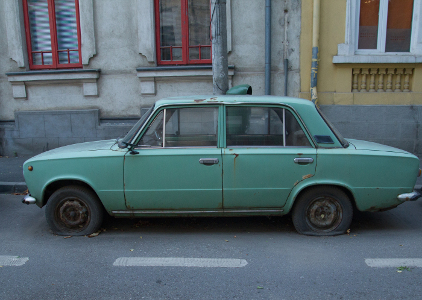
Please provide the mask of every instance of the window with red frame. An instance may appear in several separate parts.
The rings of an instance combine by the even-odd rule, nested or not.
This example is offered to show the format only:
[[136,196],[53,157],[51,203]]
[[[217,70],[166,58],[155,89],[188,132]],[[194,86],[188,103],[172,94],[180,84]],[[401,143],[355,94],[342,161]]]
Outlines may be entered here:
[[81,46],[79,15],[79,5],[78,0],[23,0],[26,36],[30,69],[47,69],[70,68],[78,68],[82,67],[81,56]]
[[212,61],[211,57],[210,16],[210,0],[155,0],[155,9],[157,52],[157,60],[159,65],[175,65],[198,64],[210,64]]

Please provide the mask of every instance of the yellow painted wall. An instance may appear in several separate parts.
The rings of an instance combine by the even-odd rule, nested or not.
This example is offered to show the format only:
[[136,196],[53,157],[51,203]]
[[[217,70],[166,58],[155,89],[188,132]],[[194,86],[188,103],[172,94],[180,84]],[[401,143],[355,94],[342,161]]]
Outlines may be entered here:
[[[337,55],[337,50],[338,44],[345,43],[346,0],[321,0],[320,27],[319,56],[318,84],[317,84],[318,96],[318,103],[322,105],[332,104],[347,105],[367,105],[384,104],[399,105],[422,104],[422,66],[421,64],[333,64],[333,56]],[[404,68],[413,69],[413,73],[410,77],[410,86],[411,92],[352,92],[353,74],[353,68],[362,68],[366,69],[375,68]],[[313,0],[302,0],[302,10],[300,46],[300,59],[301,91],[299,97],[307,99],[310,99],[310,85],[312,50]],[[367,79],[369,85],[370,76]],[[419,81],[421,84],[414,84]],[[402,81],[405,79],[403,74]]]

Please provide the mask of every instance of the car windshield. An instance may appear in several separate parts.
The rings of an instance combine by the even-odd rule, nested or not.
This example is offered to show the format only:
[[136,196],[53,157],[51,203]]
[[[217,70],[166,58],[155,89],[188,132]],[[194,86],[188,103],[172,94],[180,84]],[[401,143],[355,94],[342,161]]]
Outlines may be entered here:
[[152,106],[147,112],[142,115],[140,119],[132,128],[121,141],[124,144],[130,143],[131,141],[142,127],[150,115],[153,110],[154,106]]
[[340,142],[344,148],[347,148],[349,145],[349,143],[342,135],[334,126],[325,116],[322,112],[318,107],[316,107],[318,112],[331,130]]

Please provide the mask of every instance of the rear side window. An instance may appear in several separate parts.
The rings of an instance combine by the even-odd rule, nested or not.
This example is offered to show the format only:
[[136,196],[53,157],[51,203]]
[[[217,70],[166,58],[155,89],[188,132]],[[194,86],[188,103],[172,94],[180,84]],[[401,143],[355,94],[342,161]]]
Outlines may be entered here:
[[291,112],[283,108],[277,107],[256,107],[252,106],[234,107],[229,107],[226,107],[226,143],[227,147],[234,146],[276,146],[281,147],[285,146],[306,147],[310,147],[311,145],[301,127]]

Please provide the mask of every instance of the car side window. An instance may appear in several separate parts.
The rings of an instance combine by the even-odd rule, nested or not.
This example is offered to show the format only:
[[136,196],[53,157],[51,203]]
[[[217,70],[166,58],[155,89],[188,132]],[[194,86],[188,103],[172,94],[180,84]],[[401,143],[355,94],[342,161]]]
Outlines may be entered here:
[[155,118],[149,126],[147,130],[143,136],[142,137],[138,144],[138,146],[148,147],[162,147],[163,143],[163,123],[164,113],[162,110]]
[[301,146],[311,146],[305,134],[297,121],[290,111],[279,107],[255,107],[251,106],[233,107],[226,107],[226,142],[227,146]]
[[286,110],[285,111],[285,115],[286,137],[286,146],[297,146],[310,147],[311,145],[309,141],[298,122],[294,116],[290,111]]
[[[218,107],[188,107],[186,108],[175,108],[165,109],[161,111],[150,125],[148,129],[138,144],[138,146],[164,147],[168,148],[175,147],[217,147]],[[162,124],[165,118],[164,125]]]

